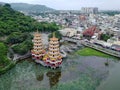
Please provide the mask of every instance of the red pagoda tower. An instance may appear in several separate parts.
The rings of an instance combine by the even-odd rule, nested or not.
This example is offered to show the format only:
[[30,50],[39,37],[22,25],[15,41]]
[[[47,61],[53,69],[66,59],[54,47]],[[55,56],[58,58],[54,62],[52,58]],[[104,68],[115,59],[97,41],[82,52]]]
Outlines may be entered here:
[[47,53],[43,58],[44,62],[48,65],[46,66],[50,66],[51,68],[55,68],[60,66],[62,62],[62,57],[59,50],[59,43],[58,38],[55,37],[55,33],[54,33],[52,38],[50,38],[49,47],[48,55]]
[[34,37],[33,42],[34,46],[33,44],[33,50],[31,50],[32,55],[32,59],[38,60],[42,60],[43,56],[45,55],[45,51],[43,47],[41,36],[41,34],[37,31],[38,32],[34,33]]

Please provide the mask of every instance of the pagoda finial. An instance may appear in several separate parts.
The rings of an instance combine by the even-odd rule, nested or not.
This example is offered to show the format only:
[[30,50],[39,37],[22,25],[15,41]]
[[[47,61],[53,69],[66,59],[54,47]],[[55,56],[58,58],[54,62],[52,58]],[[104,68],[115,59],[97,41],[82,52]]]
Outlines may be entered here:
[[55,38],[55,32],[53,32],[53,38]]
[[37,27],[37,34],[39,32]]

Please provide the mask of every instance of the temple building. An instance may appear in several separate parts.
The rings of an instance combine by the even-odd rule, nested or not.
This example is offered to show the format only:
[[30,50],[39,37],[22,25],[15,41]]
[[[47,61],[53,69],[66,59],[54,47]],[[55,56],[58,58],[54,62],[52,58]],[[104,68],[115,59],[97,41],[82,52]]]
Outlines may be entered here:
[[41,35],[38,31],[34,34],[33,45],[34,43],[33,48],[33,50],[31,50],[32,58],[33,59],[38,60],[42,60],[43,56],[45,55],[45,51],[43,47],[41,36]]
[[49,47],[48,54],[45,55],[43,59],[46,64],[52,68],[55,68],[60,66],[62,62],[62,57],[60,53],[59,47],[59,43],[58,38],[55,37],[55,33],[54,33],[52,38],[50,38]]
[[62,62],[62,58],[59,48],[59,43],[58,38],[55,37],[55,35],[54,33],[52,38],[50,38],[49,47],[47,48],[49,48],[46,54],[46,50],[45,52],[42,42],[41,35],[42,34],[38,33],[38,30],[34,35],[33,44],[34,42],[33,49],[32,51],[31,49],[32,59],[36,60],[35,61],[35,62],[41,64],[41,65],[53,68],[59,67],[60,66]]

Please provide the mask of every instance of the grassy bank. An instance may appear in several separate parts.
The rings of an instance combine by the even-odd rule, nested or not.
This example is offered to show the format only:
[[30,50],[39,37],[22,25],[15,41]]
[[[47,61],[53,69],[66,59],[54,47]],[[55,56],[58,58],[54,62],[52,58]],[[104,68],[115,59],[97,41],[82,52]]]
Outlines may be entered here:
[[109,58],[117,58],[107,54],[105,54],[96,50],[86,47],[87,48],[84,48],[80,50],[79,50],[75,53],[82,56],[95,56]]
[[2,42],[0,42],[0,74],[2,74],[9,70],[10,69],[14,66],[16,62],[14,62],[8,59],[7,57],[8,47]]
[[16,62],[11,62],[10,64],[5,67],[0,69],[0,75],[5,73],[16,65]]

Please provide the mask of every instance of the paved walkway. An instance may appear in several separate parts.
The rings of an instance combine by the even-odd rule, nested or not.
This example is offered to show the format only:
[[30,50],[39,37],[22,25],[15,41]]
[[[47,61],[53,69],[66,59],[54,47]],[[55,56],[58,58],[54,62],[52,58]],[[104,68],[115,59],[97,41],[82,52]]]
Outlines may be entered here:
[[73,38],[64,37],[63,40],[64,40],[76,43],[78,46],[83,45],[97,50],[110,55],[120,58],[120,52],[119,52],[105,48],[101,47],[91,43],[86,42],[82,40],[72,39]]

